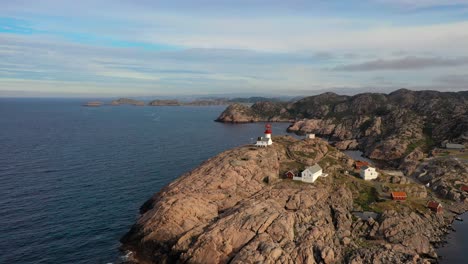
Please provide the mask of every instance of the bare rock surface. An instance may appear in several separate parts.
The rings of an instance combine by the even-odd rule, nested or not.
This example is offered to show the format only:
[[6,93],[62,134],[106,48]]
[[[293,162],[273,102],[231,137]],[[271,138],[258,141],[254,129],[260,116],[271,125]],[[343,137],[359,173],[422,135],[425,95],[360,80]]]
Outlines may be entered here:
[[458,92],[414,91],[401,89],[388,94],[372,93],[365,93],[352,96],[346,96],[329,93],[307,97],[293,103],[263,102],[255,104],[250,107],[243,105],[230,106],[220,115],[217,121],[224,122],[295,121],[287,130],[299,134],[314,133],[329,140],[340,150],[355,149],[362,150],[367,157],[376,160],[381,160],[397,167],[405,164],[401,168],[410,174],[415,168],[415,163],[409,160],[416,157],[408,155],[418,148],[423,154],[427,154],[433,147],[448,141],[468,145],[468,92]]
[[[446,226],[454,215],[434,214],[425,208],[427,198],[415,195],[404,204],[382,198],[377,199],[373,196],[384,182],[369,182],[341,172],[352,169],[352,161],[345,155],[321,139],[298,140],[287,136],[273,138],[274,145],[265,149],[245,146],[226,151],[210,159],[161,190],[142,206],[141,215],[137,222],[121,241],[123,250],[132,251],[129,263],[424,263],[437,257],[433,247],[448,230]],[[282,173],[294,166],[298,169],[317,161],[328,175],[311,184],[284,179]],[[376,218],[362,219],[354,216],[353,211],[359,206],[375,211]],[[392,187],[425,190],[423,186],[410,181],[402,183],[390,185]]]

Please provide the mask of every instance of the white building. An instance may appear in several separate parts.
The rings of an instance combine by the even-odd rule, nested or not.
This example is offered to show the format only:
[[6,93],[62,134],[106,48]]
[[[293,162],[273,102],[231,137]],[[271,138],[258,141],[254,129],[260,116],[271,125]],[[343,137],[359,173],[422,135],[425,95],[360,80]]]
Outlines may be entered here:
[[446,146],[447,149],[464,149],[465,147],[465,146],[461,144],[447,143]]
[[376,170],[375,168],[367,166],[363,166],[362,168],[361,166],[360,176],[362,179],[367,180],[372,180],[377,178],[379,174]]
[[311,133],[307,133],[306,135],[306,139],[315,139],[315,134]]
[[272,130],[271,131],[271,126],[270,124],[266,124],[265,127],[265,133],[264,137],[258,137],[257,141],[255,145],[255,146],[260,147],[266,147],[273,144],[273,142],[271,138]]
[[315,165],[307,167],[304,171],[302,171],[301,175],[296,177],[297,176],[293,177],[293,180],[301,181],[309,183],[312,183],[316,181],[318,177],[325,177],[329,175],[324,173],[320,165],[316,164]]

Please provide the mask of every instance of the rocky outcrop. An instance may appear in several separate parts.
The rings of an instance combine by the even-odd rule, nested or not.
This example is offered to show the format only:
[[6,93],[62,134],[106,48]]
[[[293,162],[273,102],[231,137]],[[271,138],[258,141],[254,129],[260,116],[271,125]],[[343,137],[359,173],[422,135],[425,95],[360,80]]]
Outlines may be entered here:
[[[446,222],[445,217],[420,209],[426,202],[425,198],[413,197],[411,203],[403,204],[386,201],[369,200],[370,190],[377,188],[382,183],[365,181],[342,172],[352,169],[353,160],[320,139],[297,140],[291,137],[275,137],[273,146],[266,148],[257,148],[246,146],[224,152],[205,162],[201,166],[186,174],[163,189],[142,206],[140,219],[122,239],[122,249],[131,252],[129,262],[138,263],[364,263],[424,263],[426,257],[436,257],[432,243],[440,241]],[[311,185],[282,178],[284,172],[293,168],[300,169],[317,161],[328,175]],[[376,219],[362,220],[351,215],[357,204],[366,205],[370,208],[383,208]],[[405,182],[404,187],[425,188],[410,182]]]
[[292,121],[287,111],[285,103],[277,102],[258,102],[249,107],[249,106],[245,104],[235,103],[228,106],[220,115],[215,121],[222,122],[240,123],[265,121],[274,122],[287,122]]
[[[468,139],[468,93],[462,92],[413,91],[401,89],[389,94],[366,93],[353,96],[343,96],[332,93],[327,93],[316,96],[307,97],[296,102],[287,104],[270,102],[270,103],[255,104],[250,108],[246,106],[227,108],[216,121],[228,122],[287,121],[296,120],[287,130],[298,134],[313,133],[330,140],[338,149],[358,149],[363,151],[365,155],[373,159],[386,161],[398,167],[405,162],[409,166],[409,158],[404,160],[416,147],[423,153],[428,153],[433,146],[438,145],[445,141],[460,143],[466,143]],[[411,164],[408,171],[413,169]]]
[[111,105],[115,106],[120,105],[128,105],[143,106],[146,104],[144,103],[146,102],[137,100],[126,98],[119,98],[121,99],[113,100],[111,103]]
[[217,119],[216,121],[219,121],[236,123],[257,122],[261,120],[261,118],[255,114],[253,110],[248,106],[244,104],[231,104],[225,109]]
[[428,185],[430,189],[437,193],[440,197],[457,202],[464,202],[468,207],[468,193],[459,189],[463,185],[468,185],[468,164],[464,161],[451,157],[440,157],[438,158],[433,158],[422,163],[420,165],[414,173],[414,176],[421,182]]

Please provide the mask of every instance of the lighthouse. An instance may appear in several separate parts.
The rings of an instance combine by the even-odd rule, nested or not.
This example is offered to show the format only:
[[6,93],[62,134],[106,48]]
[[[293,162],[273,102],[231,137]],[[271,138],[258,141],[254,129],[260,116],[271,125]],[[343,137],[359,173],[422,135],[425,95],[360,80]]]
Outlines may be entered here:
[[265,127],[264,137],[258,137],[257,141],[255,145],[255,146],[262,147],[266,147],[273,144],[273,142],[271,138],[272,131],[271,128],[271,124],[266,124]]
[[266,124],[265,127],[265,138],[271,139],[272,130],[271,129],[271,124]]

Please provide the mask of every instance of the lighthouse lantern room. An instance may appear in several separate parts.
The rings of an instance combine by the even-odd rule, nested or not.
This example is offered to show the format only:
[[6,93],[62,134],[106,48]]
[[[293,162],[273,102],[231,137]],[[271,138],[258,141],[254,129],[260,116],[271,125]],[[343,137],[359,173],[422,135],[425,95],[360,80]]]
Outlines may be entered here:
[[273,144],[273,142],[271,138],[272,131],[271,128],[271,124],[266,124],[265,127],[265,133],[264,137],[258,137],[257,141],[255,145],[255,146],[260,147],[266,147]]

